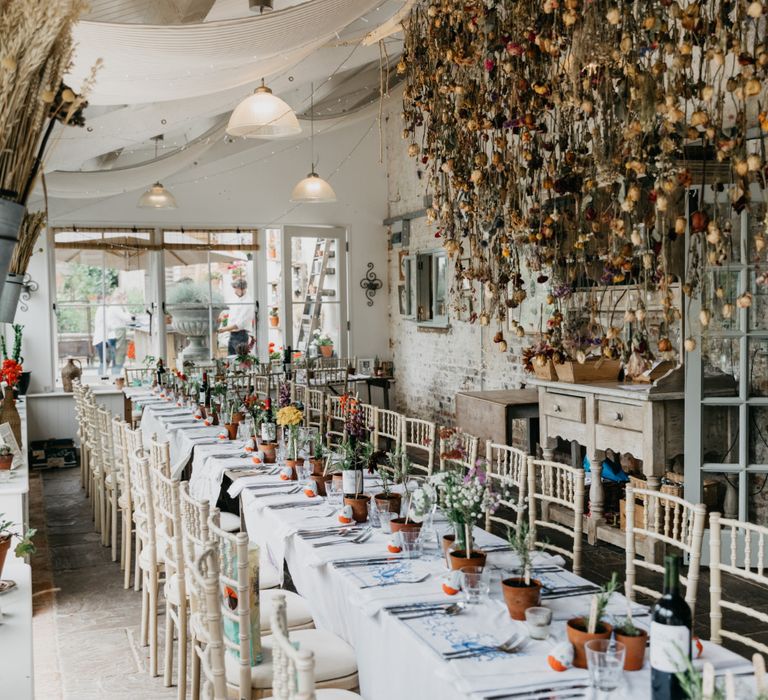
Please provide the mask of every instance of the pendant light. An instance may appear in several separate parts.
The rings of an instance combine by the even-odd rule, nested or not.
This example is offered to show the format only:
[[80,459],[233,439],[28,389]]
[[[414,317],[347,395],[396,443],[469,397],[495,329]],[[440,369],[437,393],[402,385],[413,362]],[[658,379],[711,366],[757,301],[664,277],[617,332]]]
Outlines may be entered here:
[[240,103],[231,114],[226,130],[229,135],[264,139],[283,138],[301,133],[301,127],[293,110],[286,102],[273,94],[262,78],[262,84],[247,98]]
[[[172,193],[165,188],[158,180],[146,191],[140,196],[137,206],[141,208],[173,209],[177,209],[177,203],[175,198]],[[158,143],[164,139],[163,135],[153,137],[155,148],[155,160],[157,160]]]
[[291,201],[299,203],[328,203],[337,201],[336,195],[330,184],[319,176],[315,171],[314,154],[314,105],[313,101],[314,91],[313,84],[311,84],[311,109],[310,114],[311,142],[311,157],[312,161],[311,170],[307,177],[298,182],[294,188],[291,195]]

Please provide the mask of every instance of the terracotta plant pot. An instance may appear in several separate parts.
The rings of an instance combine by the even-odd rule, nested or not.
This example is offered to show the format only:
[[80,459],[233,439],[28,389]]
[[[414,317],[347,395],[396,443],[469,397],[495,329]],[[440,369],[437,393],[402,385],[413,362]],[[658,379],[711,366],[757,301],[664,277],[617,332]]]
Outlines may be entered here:
[[599,631],[593,634],[589,634],[586,630],[587,622],[583,617],[570,619],[567,623],[567,637],[574,649],[574,666],[578,668],[587,669],[587,663],[584,645],[589,641],[599,639],[609,639],[611,635],[612,627],[609,623],[600,623],[597,628]]
[[359,523],[366,522],[368,518],[368,504],[369,500],[367,496],[354,497],[346,496],[344,498],[344,504],[352,507],[353,517],[354,520]]
[[394,533],[401,531],[419,531],[422,526],[421,522],[410,521],[406,522],[406,518],[402,517],[391,519],[390,523],[391,527],[391,532]]
[[0,456],[0,470],[10,470],[12,465],[13,459],[13,454],[9,454]]
[[231,422],[235,424],[239,424],[244,418],[244,417],[243,413],[239,411],[236,411],[232,413],[231,418]]
[[0,580],[2,580],[2,573],[6,557],[10,547],[11,541],[11,536],[7,536],[0,539]]
[[324,471],[324,460],[321,458],[310,458],[309,462],[310,462],[312,469],[311,475],[315,476],[322,476]]
[[125,384],[125,379],[123,378],[118,378],[116,379],[115,380],[115,385],[116,389],[121,390],[124,388]]
[[264,454],[264,462],[268,464],[273,464],[276,460],[276,453],[277,443],[258,443],[257,446],[259,451],[262,451]]
[[645,630],[639,630],[640,634],[636,636],[629,636],[617,631],[615,635],[616,641],[625,644],[625,658],[624,671],[639,671],[643,666],[645,657],[648,634]]
[[270,321],[270,326],[275,327],[279,326],[280,319],[279,316],[270,316],[269,319]]
[[318,347],[323,357],[333,357],[333,345],[322,345]]
[[456,535],[454,534],[443,535],[442,542],[442,546],[443,552],[447,560],[448,552],[453,545],[456,539]]
[[290,480],[293,481],[298,481],[298,475],[296,467],[298,463],[297,460],[285,460],[285,466],[290,467],[292,472]]
[[225,426],[230,440],[235,440],[237,437],[238,427],[238,423],[226,423]]
[[397,515],[401,514],[400,513],[402,498],[401,494],[391,493],[389,495],[377,494],[374,498],[377,505],[381,510],[388,506],[388,511]]
[[539,606],[541,597],[541,582],[535,579],[531,579],[530,585],[525,585],[525,579],[521,577],[513,577],[502,580],[502,589],[506,605],[512,619],[517,620],[525,620],[525,612],[528,608]]
[[317,487],[317,494],[324,497],[327,495],[325,478],[321,475],[310,474],[310,479],[316,483]]
[[467,558],[465,550],[451,550],[449,553],[449,561],[451,570],[460,570],[466,567],[476,566],[481,568],[485,566],[486,560],[486,554],[479,550],[472,550],[471,556]]

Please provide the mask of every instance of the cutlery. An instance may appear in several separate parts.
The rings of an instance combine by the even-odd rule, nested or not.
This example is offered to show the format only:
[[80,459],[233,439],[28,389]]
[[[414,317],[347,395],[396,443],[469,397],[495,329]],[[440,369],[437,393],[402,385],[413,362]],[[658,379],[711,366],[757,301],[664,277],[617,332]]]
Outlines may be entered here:
[[361,544],[367,541],[373,534],[372,530],[368,528],[351,539],[339,539],[328,542],[314,543],[311,547],[317,548],[339,544]]
[[601,588],[594,586],[581,586],[579,587],[575,587],[559,589],[556,589],[550,592],[541,594],[542,599],[554,599],[568,597],[575,597],[598,592]]
[[347,559],[328,562],[336,568],[346,568],[362,566],[371,566],[389,564],[399,560],[401,558],[394,556],[388,557],[379,557],[359,559]]
[[455,603],[445,607],[433,608],[423,611],[419,610],[413,611],[406,611],[399,613],[393,613],[398,619],[406,621],[426,617],[443,614],[449,616],[457,615],[464,611],[465,606],[461,603]]
[[514,635],[500,645],[490,645],[471,647],[441,654],[445,660],[451,660],[467,658],[495,652],[501,652],[507,654],[512,654],[517,652],[525,644],[526,638]]
[[279,510],[289,508],[296,508],[313,507],[321,504],[318,502],[307,502],[296,501],[292,502],[288,502],[275,504],[269,504],[265,507],[274,510]]
[[414,612],[422,610],[427,610],[435,608],[442,608],[448,606],[449,604],[442,602],[436,602],[432,603],[424,602],[419,603],[403,604],[384,607],[383,609],[394,614],[398,614],[398,612]]
[[518,698],[528,698],[543,695],[547,698],[552,696],[547,694],[558,694],[554,697],[576,697],[579,695],[571,695],[563,696],[559,694],[574,691],[590,689],[590,685],[586,684],[570,684],[566,685],[549,687],[543,687],[516,692],[512,691],[483,696],[483,700],[510,700]]
[[324,515],[317,515],[309,516],[305,519],[325,519],[334,515],[336,511],[335,509],[331,509]]
[[400,585],[420,583],[425,581],[432,575],[428,573],[418,579],[414,580],[402,581],[389,581],[380,583],[363,585],[358,588],[364,589],[384,587],[396,585]]
[[360,528],[355,528],[341,529],[337,528],[329,531],[322,531],[318,533],[306,534],[300,534],[299,536],[303,539],[312,540],[317,539],[321,539],[334,536],[343,537],[349,537],[360,532]]

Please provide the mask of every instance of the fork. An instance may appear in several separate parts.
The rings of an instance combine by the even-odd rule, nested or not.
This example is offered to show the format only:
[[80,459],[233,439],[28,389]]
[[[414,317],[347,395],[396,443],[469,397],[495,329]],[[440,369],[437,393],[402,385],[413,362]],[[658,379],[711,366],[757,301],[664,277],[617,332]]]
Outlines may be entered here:
[[526,638],[514,635],[500,645],[489,645],[465,648],[446,653],[442,655],[445,660],[452,660],[472,657],[494,652],[500,652],[508,654],[513,654],[523,647]]
[[[427,580],[430,576],[432,575],[428,573],[418,579],[414,580],[402,581],[389,581],[380,583],[370,584],[366,584],[359,587],[359,589],[366,589],[384,587],[388,586],[421,583]],[[404,618],[407,619],[412,619],[410,618]]]
[[350,539],[339,539],[328,542],[315,543],[311,546],[315,548],[323,547],[337,544],[348,543],[361,544],[367,541],[373,534],[371,529],[367,529]]

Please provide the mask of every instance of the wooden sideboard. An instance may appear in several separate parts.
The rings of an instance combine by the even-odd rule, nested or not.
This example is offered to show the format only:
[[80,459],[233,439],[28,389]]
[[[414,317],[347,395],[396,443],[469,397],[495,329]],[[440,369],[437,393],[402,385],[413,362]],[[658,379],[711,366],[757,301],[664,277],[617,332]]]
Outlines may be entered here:
[[[672,459],[683,452],[684,414],[684,393],[682,389],[682,371],[676,370],[652,385],[609,382],[589,384],[573,384],[529,378],[526,384],[537,387],[539,395],[540,441],[545,459],[552,459],[558,437],[584,446],[594,475],[600,473],[595,466],[601,464],[608,449],[620,454],[628,454],[642,462],[642,470],[647,480],[649,489],[659,490],[661,479]],[[590,544],[599,539],[624,546],[624,532],[605,524],[603,484],[600,478],[592,478],[589,489],[590,513],[585,523]]]

